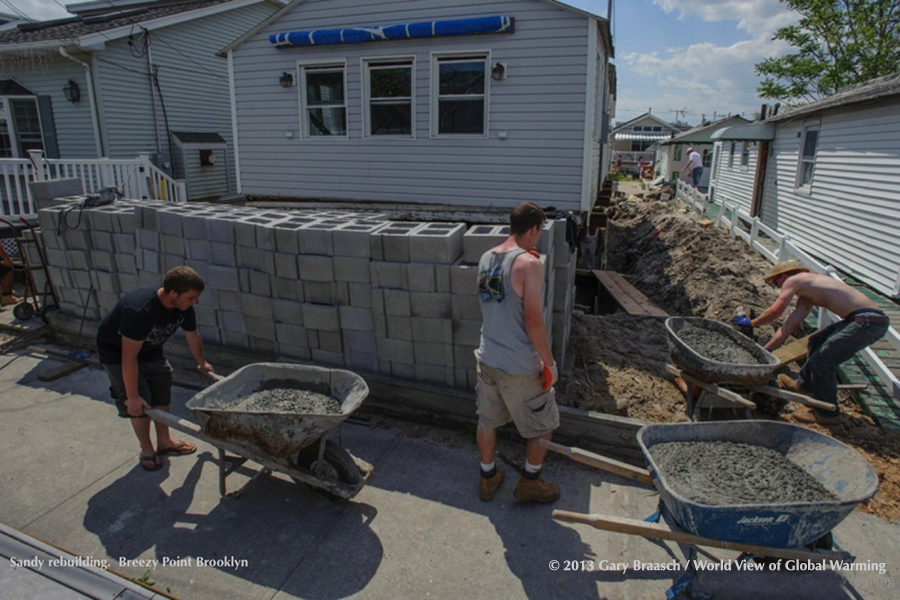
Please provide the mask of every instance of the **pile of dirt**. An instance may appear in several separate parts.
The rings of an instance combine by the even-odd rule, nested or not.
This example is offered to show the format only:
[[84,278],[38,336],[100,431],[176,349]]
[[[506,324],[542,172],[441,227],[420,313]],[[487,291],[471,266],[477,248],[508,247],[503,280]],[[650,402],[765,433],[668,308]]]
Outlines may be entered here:
[[[650,190],[641,198],[634,197],[615,206],[611,214],[608,245],[608,269],[618,272],[653,302],[672,315],[695,316],[727,322],[737,313],[759,314],[777,298],[777,291],[763,282],[772,265],[740,240],[728,237],[727,232],[703,222],[700,216],[678,201],[658,201],[658,190]],[[670,363],[663,318],[634,316],[620,312],[608,315],[588,315],[576,312],[573,319],[564,374],[559,387],[560,404],[655,422],[686,422],[686,399],[664,367]],[[877,427],[844,393],[840,405],[847,422],[827,429],[811,425],[859,450],[874,467],[882,484],[879,493],[862,508],[890,521],[900,520],[900,432]],[[790,414],[796,405],[774,400],[760,404],[756,417],[796,422]],[[754,331],[761,338],[770,339],[780,321]]]

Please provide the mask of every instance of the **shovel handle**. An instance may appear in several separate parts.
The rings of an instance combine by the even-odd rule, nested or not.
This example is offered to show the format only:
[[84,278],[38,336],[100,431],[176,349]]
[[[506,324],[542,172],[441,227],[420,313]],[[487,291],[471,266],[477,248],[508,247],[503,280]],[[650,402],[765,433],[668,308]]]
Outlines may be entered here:
[[629,479],[635,480],[648,485],[653,485],[652,477],[647,469],[641,469],[620,461],[577,448],[572,448],[546,440],[540,439],[539,444],[555,452],[566,455],[574,460]]

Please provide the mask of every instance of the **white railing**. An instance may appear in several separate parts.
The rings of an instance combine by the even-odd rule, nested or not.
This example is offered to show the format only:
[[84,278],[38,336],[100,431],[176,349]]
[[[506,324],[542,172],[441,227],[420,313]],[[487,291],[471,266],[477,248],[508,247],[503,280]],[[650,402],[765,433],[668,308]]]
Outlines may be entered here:
[[676,197],[686,202],[699,212],[702,216],[706,217],[709,208],[711,204],[710,195],[701,192],[690,184],[679,179],[676,183]]
[[[789,236],[781,233],[767,226],[757,217],[752,217],[733,203],[723,202],[715,225],[727,229],[732,237],[740,237],[753,249],[773,263],[784,260],[793,259],[816,273],[828,275],[840,279],[835,269],[829,265],[823,265],[803,250],[796,246]],[[866,348],[862,353],[864,359],[890,389],[893,396],[900,400],[900,381],[870,348]],[[679,181],[678,197],[684,199],[692,206],[704,214],[709,205],[708,196],[705,203],[690,200],[691,193],[686,190],[682,191],[682,186]],[[818,325],[820,329],[840,320],[838,316],[828,310],[818,310]],[[884,337],[896,351],[900,353],[900,336],[892,326]],[[765,238],[770,240],[769,245],[776,249],[771,249],[764,242]],[[693,189],[687,184],[686,188]]]
[[94,193],[103,188],[113,186],[118,188],[126,198],[183,202],[187,200],[186,183],[182,180],[174,180],[151,163],[149,154],[142,154],[135,159],[44,159],[41,151],[30,151],[30,159],[0,159],[0,217],[35,216],[36,209],[28,183],[63,178],[81,178],[85,193]]

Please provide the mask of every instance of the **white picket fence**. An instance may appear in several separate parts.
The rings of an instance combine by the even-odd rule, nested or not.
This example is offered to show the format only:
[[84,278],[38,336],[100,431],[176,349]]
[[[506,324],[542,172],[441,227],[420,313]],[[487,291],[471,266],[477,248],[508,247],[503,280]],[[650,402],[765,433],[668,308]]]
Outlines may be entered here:
[[[767,226],[757,217],[752,217],[735,204],[726,202],[720,205],[715,225],[727,230],[734,237],[740,237],[753,249],[773,263],[784,260],[795,260],[815,273],[826,274],[840,279],[835,269],[829,265],[823,265],[794,244],[790,237]],[[871,349],[867,348],[863,352],[863,356],[868,365],[878,374],[884,384],[890,388],[893,396],[900,399],[900,381]],[[710,207],[715,205],[710,201],[709,195],[701,193],[689,184],[678,181],[676,195],[704,216],[708,215]],[[818,310],[818,325],[820,329],[840,319],[834,313],[824,310]],[[884,338],[900,353],[900,336],[892,326]]]
[[29,159],[0,159],[0,216],[5,218],[22,216],[35,217],[36,209],[28,184],[29,182],[66,178],[78,178],[82,180],[85,193],[93,193],[105,187],[113,186],[118,188],[126,198],[183,202],[187,200],[186,182],[173,179],[151,162],[149,154],[141,154],[137,159],[45,159],[40,151],[31,151]]

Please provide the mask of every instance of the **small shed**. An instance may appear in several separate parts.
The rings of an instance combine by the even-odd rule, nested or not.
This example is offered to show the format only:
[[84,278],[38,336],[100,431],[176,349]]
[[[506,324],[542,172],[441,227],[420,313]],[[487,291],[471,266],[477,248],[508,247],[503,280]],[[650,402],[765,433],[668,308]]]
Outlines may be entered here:
[[687,161],[687,148],[691,147],[701,155],[704,169],[698,187],[708,189],[711,176],[714,146],[712,136],[715,132],[724,127],[749,123],[746,119],[739,116],[730,116],[714,121],[708,121],[668,139],[659,142],[656,148],[656,162],[658,174],[663,176],[667,181],[676,181],[680,179],[690,182],[690,174],[681,172]]
[[227,141],[216,132],[172,132],[175,177],[186,181],[188,199],[193,200],[213,200],[229,193],[227,166]]

